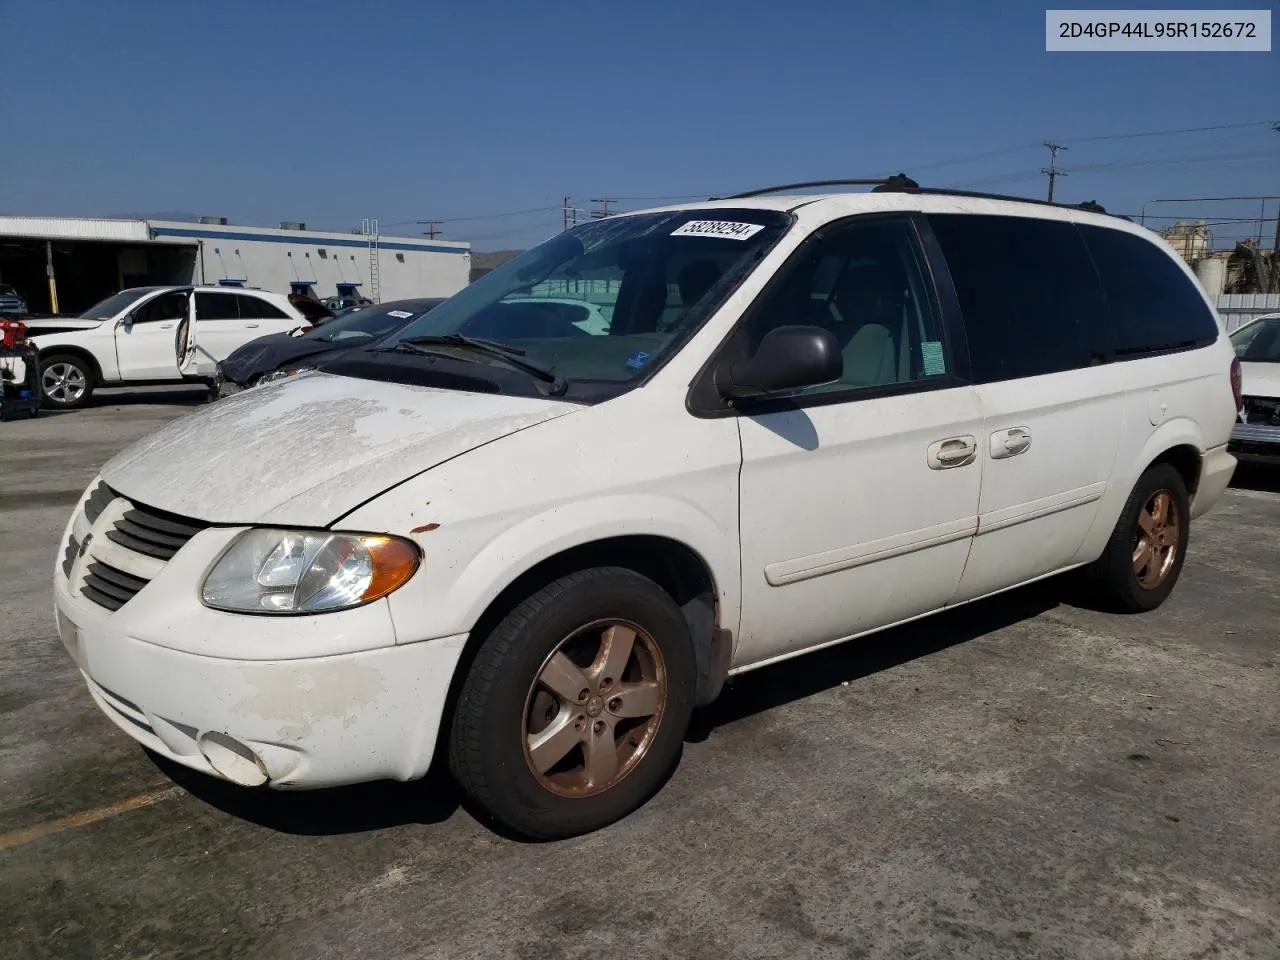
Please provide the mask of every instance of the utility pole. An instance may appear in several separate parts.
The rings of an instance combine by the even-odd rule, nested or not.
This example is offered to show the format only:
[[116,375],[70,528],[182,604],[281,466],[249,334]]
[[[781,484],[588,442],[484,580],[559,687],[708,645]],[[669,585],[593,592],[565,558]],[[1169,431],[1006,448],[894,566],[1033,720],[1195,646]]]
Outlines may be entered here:
[[437,227],[445,221],[431,220],[420,220],[415,223],[427,226],[427,230],[423,233],[430,239],[434,239],[442,232]]
[[576,212],[571,204],[571,197],[565,196],[563,200],[563,225],[565,231],[576,225]]
[[601,205],[599,209],[590,211],[593,219],[599,219],[608,217],[610,215],[609,204],[617,201],[610,198],[592,198],[590,202],[597,203]]
[[1048,202],[1053,202],[1055,181],[1057,177],[1067,177],[1067,172],[1056,167],[1056,154],[1061,150],[1067,150],[1066,146],[1046,141],[1042,144],[1050,150],[1051,158],[1049,167],[1042,168],[1042,173],[1046,174],[1048,179],[1048,193],[1047,198]]

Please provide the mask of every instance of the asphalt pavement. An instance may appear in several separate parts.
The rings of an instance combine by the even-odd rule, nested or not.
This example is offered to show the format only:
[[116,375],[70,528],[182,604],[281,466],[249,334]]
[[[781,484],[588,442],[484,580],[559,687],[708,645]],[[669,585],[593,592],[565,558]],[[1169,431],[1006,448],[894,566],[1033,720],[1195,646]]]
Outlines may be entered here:
[[13,958],[537,958],[1038,958],[1280,958],[1280,475],[1245,472],[1212,513],[1194,526],[1187,564],[1170,602],[1153,614],[1125,617],[1090,610],[1066,583],[1052,581],[742,677],[696,719],[677,772],[659,795],[627,820],[590,836],[550,845],[502,838],[462,809],[446,777],[303,794],[248,793],[154,761],[98,712],[55,634],[50,584],[60,531],[80,492],[110,455],[172,418],[198,410],[197,394],[155,392],[102,398],[88,410],[0,424],[0,945]]

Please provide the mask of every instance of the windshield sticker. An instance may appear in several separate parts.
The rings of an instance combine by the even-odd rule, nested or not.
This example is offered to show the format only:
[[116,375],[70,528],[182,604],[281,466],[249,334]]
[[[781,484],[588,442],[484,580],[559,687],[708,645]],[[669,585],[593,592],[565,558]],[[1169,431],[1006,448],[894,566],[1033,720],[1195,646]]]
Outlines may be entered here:
[[400,310],[394,310],[388,312],[387,316],[403,319],[411,318],[414,314],[412,312]]
[[946,370],[942,343],[938,341],[922,341],[921,348],[924,375],[932,376],[945,374]]
[[630,354],[625,361],[625,365],[629,368],[635,370],[641,370],[650,360],[650,354],[642,351],[637,351]]
[[708,236],[739,240],[746,240],[764,228],[764,225],[747,223],[723,221],[699,221],[689,221],[672,232],[671,236]]

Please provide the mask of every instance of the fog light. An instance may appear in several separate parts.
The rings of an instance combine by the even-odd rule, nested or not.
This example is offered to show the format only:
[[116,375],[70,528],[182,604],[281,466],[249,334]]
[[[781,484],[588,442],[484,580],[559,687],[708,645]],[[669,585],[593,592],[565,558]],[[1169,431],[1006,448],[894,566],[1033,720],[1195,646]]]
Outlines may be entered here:
[[263,785],[268,778],[265,766],[254,750],[245,744],[225,734],[214,732],[207,732],[200,737],[198,743],[201,754],[217,774],[238,785],[250,787]]

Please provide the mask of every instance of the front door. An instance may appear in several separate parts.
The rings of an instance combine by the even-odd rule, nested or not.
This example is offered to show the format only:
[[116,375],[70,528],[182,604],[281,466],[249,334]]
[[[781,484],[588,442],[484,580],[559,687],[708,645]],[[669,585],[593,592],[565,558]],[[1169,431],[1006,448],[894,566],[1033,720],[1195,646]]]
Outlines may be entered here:
[[189,327],[189,311],[190,291],[179,290],[159,294],[143,303],[117,324],[115,331],[115,345],[121,381],[149,380],[181,380],[179,350],[180,340]]
[[915,219],[905,216],[854,219],[822,230],[820,238],[811,238],[750,310],[734,336],[744,338],[746,354],[772,326],[813,323],[830,329],[842,347],[844,374],[838,383],[798,391],[742,410],[738,419],[743,457],[740,486],[743,615],[735,660],[742,665],[775,659],[939,609],[947,603],[959,583],[976,526],[982,465],[978,447],[984,418],[975,390],[965,379],[963,349],[948,332],[924,264]]

